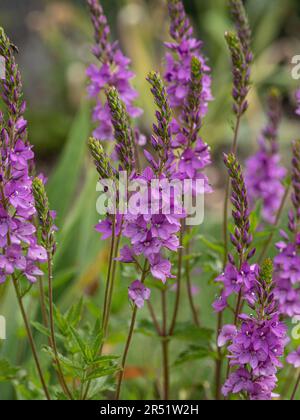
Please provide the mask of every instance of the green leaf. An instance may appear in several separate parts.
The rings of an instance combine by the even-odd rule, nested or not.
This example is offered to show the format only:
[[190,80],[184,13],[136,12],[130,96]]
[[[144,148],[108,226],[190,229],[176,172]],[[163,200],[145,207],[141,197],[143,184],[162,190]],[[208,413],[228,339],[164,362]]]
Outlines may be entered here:
[[100,368],[92,371],[90,374],[86,375],[84,382],[87,382],[91,380],[96,379],[107,376],[115,374],[118,370],[118,368],[114,367],[110,367],[112,368]]
[[215,243],[207,239],[208,238],[201,235],[197,236],[197,238],[206,246],[211,250],[216,252],[221,255],[225,254],[224,253],[224,249],[223,246],[217,243]]
[[70,326],[76,327],[80,321],[82,316],[83,306],[83,298],[81,298],[78,303],[72,306],[68,312],[66,316],[66,319]]
[[82,355],[86,363],[89,363],[91,360],[91,356],[88,348],[86,344],[77,331],[71,326],[70,325],[70,330],[72,334],[72,335],[79,347]]

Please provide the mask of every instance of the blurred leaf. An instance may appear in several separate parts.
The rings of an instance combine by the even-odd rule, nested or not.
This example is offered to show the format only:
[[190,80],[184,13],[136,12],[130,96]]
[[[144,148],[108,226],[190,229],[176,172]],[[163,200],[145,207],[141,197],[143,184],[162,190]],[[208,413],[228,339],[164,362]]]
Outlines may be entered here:
[[13,380],[16,376],[19,370],[19,368],[15,367],[10,364],[10,362],[5,359],[0,359],[0,382],[8,381],[9,380]]
[[37,331],[46,336],[49,337],[51,336],[50,332],[45,326],[38,322],[32,321],[31,324]]
[[152,322],[146,319],[143,319],[139,321],[137,327],[136,332],[144,335],[150,337],[157,337],[157,332]]
[[195,346],[191,346],[187,348],[187,349],[180,353],[174,364],[176,366],[180,365],[187,362],[206,358],[212,356],[212,352],[207,347]]
[[214,333],[213,330],[212,330],[205,328],[200,328],[189,322],[178,322],[175,329],[174,334],[174,338],[181,340],[194,341],[198,341],[196,342],[200,345],[202,343],[206,344],[210,342]]
[[67,212],[71,205],[81,174],[81,169],[84,163],[84,159],[86,148],[86,142],[90,133],[90,116],[88,103],[84,102],[72,126],[68,141],[53,174],[50,179],[47,190],[52,208],[56,210],[58,215],[58,222],[60,226],[62,224]]

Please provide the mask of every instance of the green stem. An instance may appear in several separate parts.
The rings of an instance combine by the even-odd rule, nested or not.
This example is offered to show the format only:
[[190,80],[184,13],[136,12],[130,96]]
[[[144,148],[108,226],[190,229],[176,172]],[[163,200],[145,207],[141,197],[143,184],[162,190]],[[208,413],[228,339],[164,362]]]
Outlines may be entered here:
[[167,331],[167,303],[166,290],[162,290],[162,311],[163,317],[162,338],[162,342],[163,364],[163,400],[168,401],[169,399],[169,385],[170,381],[169,362],[169,339]]
[[30,326],[23,303],[21,295],[17,281],[14,275],[12,275],[13,284],[15,289],[16,294],[18,303],[23,319],[27,335],[31,349],[34,359],[40,380],[47,400],[51,400],[51,398],[45,381],[40,363],[34,340]]
[[297,392],[300,384],[300,374],[299,374],[296,384],[291,397],[291,401],[294,401],[296,397]]
[[48,278],[49,300],[49,317],[50,325],[51,343],[54,355],[55,363],[56,363],[58,376],[63,390],[69,399],[73,400],[72,395],[66,383],[59,359],[55,334],[54,316],[53,299],[53,279],[52,260],[52,256],[51,251],[47,251],[48,269]]
[[147,301],[147,304],[149,311],[151,317],[154,325],[156,329],[158,335],[161,336],[162,336],[162,332],[158,321],[156,316],[152,305],[150,301]]
[[218,345],[218,337],[221,331],[223,322],[223,312],[219,312],[218,314],[217,329],[217,350],[218,356],[216,362],[216,375],[215,373],[216,379],[216,392],[215,396],[217,401],[221,400],[221,386],[222,378],[221,380],[222,375],[223,355],[221,349]]
[[[119,400],[120,398],[121,389],[124,376],[125,369],[128,355],[134,331],[136,321],[138,306],[134,305],[127,339],[121,363],[121,369],[118,380],[116,392],[115,396],[115,400]],[[141,280],[141,282],[143,285],[146,278],[148,270],[147,268],[148,264],[147,260],[145,260],[145,262]]]
[[182,267],[183,257],[183,242],[184,230],[184,226],[182,225],[180,233],[180,245],[178,259],[177,279],[177,283],[176,298],[174,310],[170,328],[169,331],[169,336],[173,335],[176,324],[179,309],[181,290]]
[[41,308],[43,323],[46,328],[48,328],[49,324],[48,323],[48,318],[46,306],[45,291],[44,292],[43,280],[40,276],[39,279],[39,286],[40,298]]
[[105,292],[104,305],[103,311],[102,326],[102,330],[105,331],[107,323],[106,317],[107,319],[108,300],[110,287],[111,273],[112,269],[114,252],[115,244],[115,233],[116,221],[116,217],[113,218],[112,227],[112,235],[110,251],[109,259],[109,263],[107,275]]
[[[277,214],[276,219],[274,226],[275,228],[279,226],[280,221],[282,213],[284,209],[286,201],[289,195],[291,185],[289,184],[286,188],[282,201]],[[273,240],[275,234],[274,230],[269,236],[258,259],[260,265],[264,260],[270,246]]]
[[[192,288],[192,284],[190,276],[190,262],[188,258],[186,261],[185,274],[186,272],[186,280],[188,296],[189,301],[193,318],[194,322],[197,327],[200,327],[200,322],[197,310],[194,302]],[[188,256],[190,251],[190,247],[188,243],[186,253],[187,257]]]
[[117,237],[117,241],[114,252],[113,259],[112,271],[109,288],[107,304],[106,319],[106,321],[104,327],[104,337],[107,337],[108,332],[109,322],[111,311],[113,293],[115,282],[117,263],[116,259],[118,256],[121,238],[121,234]]

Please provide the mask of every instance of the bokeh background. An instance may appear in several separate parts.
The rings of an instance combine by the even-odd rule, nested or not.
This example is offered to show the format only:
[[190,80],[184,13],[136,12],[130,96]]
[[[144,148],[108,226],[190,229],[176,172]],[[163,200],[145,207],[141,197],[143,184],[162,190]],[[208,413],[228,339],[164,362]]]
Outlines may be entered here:
[[[97,314],[103,288],[108,244],[101,242],[92,228],[97,221],[95,208],[96,194],[95,190],[96,176],[87,156],[86,140],[92,129],[90,121],[90,105],[86,95],[86,67],[93,59],[91,52],[93,32],[84,0],[0,0],[0,23],[20,50],[18,59],[23,77],[25,94],[28,105],[27,118],[29,122],[30,138],[35,147],[38,170],[49,176],[48,190],[52,207],[58,211],[58,251],[55,263],[55,291],[58,304],[65,308],[75,299],[83,295],[88,296],[88,317]],[[222,163],[222,152],[226,151],[232,139],[231,88],[230,60],[224,39],[224,32],[232,27],[226,0],[185,0],[184,4],[204,45],[213,72],[213,93],[216,99],[211,105],[203,130],[203,137],[212,147],[214,162],[209,175],[215,191],[207,200],[207,214],[195,252],[199,253],[198,270],[195,274],[195,286],[201,290],[197,299],[203,321],[208,325],[214,325],[210,304],[216,292],[209,283],[220,268],[216,248],[201,250],[202,239],[220,235],[221,211],[224,187],[224,171]],[[253,45],[255,61],[249,111],[242,126],[240,138],[240,155],[245,157],[255,150],[257,136],[265,120],[265,98],[269,87],[277,86],[283,94],[284,116],[280,137],[283,158],[287,165],[290,159],[290,145],[292,139],[299,137],[299,123],[294,115],[294,92],[298,83],[291,78],[291,58],[300,53],[300,0],[247,0],[246,4],[253,31]],[[168,21],[166,0],[102,0],[114,37],[119,39],[124,50],[132,60],[132,66],[137,76],[134,83],[140,93],[139,104],[145,111],[139,123],[145,133],[150,133],[154,109],[152,99],[145,78],[149,70],[161,68],[164,53],[163,42],[168,40]],[[147,346],[149,338],[143,336],[136,341],[137,350],[127,376],[132,379],[124,397],[154,397],[160,354],[159,348]],[[0,295],[0,313],[7,316],[10,339],[2,345],[1,353],[22,366],[28,359],[23,330],[14,305],[13,293],[9,289]],[[123,341],[128,320],[119,314],[128,314],[126,291],[131,273],[121,271],[118,281],[118,292],[114,300],[113,334],[110,345],[114,347]],[[188,373],[178,371],[174,378],[179,396],[192,398],[194,391]],[[211,362],[203,362],[203,369],[199,372],[198,387],[204,396],[210,393]],[[149,358],[151,362],[146,373],[153,380],[153,390],[140,388]],[[13,398],[12,387],[7,383],[0,386],[0,399]],[[39,311],[34,290],[28,304],[33,314]]]

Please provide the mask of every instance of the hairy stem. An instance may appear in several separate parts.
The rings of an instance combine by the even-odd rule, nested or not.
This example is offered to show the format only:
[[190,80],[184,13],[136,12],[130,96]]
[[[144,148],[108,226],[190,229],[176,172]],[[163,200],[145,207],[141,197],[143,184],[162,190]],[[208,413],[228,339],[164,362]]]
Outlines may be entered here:
[[41,308],[43,323],[46,328],[48,328],[49,324],[48,322],[48,318],[46,306],[45,291],[44,292],[43,280],[40,276],[39,279],[39,290],[40,298]]

